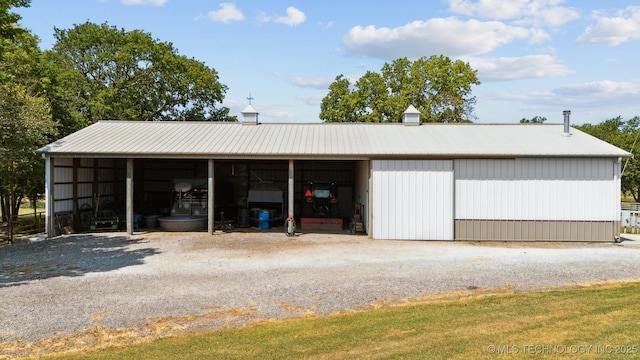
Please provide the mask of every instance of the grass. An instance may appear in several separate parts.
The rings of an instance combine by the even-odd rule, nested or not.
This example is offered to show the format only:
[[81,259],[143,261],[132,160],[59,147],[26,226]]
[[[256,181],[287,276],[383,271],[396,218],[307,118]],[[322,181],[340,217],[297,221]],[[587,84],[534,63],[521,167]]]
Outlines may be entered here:
[[[34,210],[30,203],[26,198],[25,200],[23,200],[19,209],[18,215],[33,214]],[[43,200],[37,200],[36,203],[36,212],[41,212],[45,210],[45,201]]]
[[528,358],[555,358],[570,355],[581,358],[637,358],[640,353],[640,328],[636,325],[640,314],[640,283],[621,283],[552,291],[479,296],[456,300],[434,301],[326,316],[276,321],[267,321],[240,328],[164,338],[125,348],[108,348],[76,355],[54,356],[53,359],[200,359],[204,358],[227,359],[259,358],[264,359],[435,359]]

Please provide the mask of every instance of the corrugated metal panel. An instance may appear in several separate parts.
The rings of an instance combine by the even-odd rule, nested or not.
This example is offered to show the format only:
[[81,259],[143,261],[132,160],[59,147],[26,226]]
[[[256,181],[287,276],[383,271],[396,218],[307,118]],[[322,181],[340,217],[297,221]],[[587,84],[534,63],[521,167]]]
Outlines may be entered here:
[[72,183],[73,181],[73,169],[70,167],[60,167],[58,164],[58,159],[56,159],[56,166],[54,170],[54,175],[55,183]]
[[80,166],[83,167],[92,167],[93,165],[93,161],[95,160],[88,158],[83,158],[85,159],[80,159]]
[[72,182],[67,184],[55,184],[54,193],[55,191],[55,200],[73,199],[73,186]]
[[373,227],[372,238],[377,239],[430,240],[453,240],[453,162],[448,160],[407,160],[399,161],[379,160],[372,161],[373,203],[372,207],[373,217]]
[[114,160],[112,159],[96,159],[97,163],[99,167],[113,167],[114,165]]
[[78,184],[78,188],[77,193],[78,198],[90,198],[94,195],[93,194],[92,184]]
[[219,157],[249,158],[253,157],[316,158],[447,157],[498,157],[551,156],[581,157],[592,156],[622,157],[630,154],[598,139],[574,129],[571,137],[562,136],[563,125],[537,125],[513,124],[505,125],[469,124],[424,124],[420,126],[407,126],[400,124],[365,124],[343,123],[309,124],[263,124],[255,126],[248,126],[236,123],[198,122],[147,122],[101,121],[40,149],[43,153],[60,156],[91,157],[193,157],[204,158]]
[[455,160],[456,193],[455,219],[526,220],[567,220],[614,221],[619,219],[619,163],[611,159],[563,159],[472,160]]
[[91,168],[78,168],[77,173],[77,178],[78,182],[92,182],[93,180],[93,169]]
[[65,166],[69,167],[73,166],[73,159],[67,158],[58,158],[60,159],[56,159],[55,164],[56,166],[61,167],[65,167]]
[[62,201],[56,201],[54,205],[54,213],[71,211],[73,210],[73,201],[71,200],[66,200]]
[[545,241],[608,242],[614,241],[619,234],[620,221],[537,221],[515,220],[455,220],[455,240],[491,241]]
[[111,168],[99,168],[97,172],[98,181],[102,182],[106,181],[108,182],[113,181],[114,173],[113,169]]

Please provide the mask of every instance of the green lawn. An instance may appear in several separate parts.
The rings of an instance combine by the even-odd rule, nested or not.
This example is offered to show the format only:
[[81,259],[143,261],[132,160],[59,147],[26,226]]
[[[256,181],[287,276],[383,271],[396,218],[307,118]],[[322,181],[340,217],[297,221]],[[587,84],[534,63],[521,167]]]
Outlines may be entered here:
[[449,301],[439,301],[327,316],[278,321],[264,322],[241,328],[175,337],[158,339],[149,343],[123,348],[104,349],[76,356],[56,356],[55,359],[297,359],[403,359],[556,358],[640,358],[640,325],[640,283],[624,283],[568,290],[492,295]]

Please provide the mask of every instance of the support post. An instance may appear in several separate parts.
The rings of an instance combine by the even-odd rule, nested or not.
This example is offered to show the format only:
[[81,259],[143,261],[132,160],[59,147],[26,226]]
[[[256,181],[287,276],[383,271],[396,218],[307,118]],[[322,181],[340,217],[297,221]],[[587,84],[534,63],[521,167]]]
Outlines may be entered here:
[[285,222],[285,234],[288,236],[294,236],[296,229],[294,217],[294,160],[289,160],[288,179],[288,214],[287,218]]
[[73,166],[72,170],[73,186],[72,192],[73,202],[72,208],[73,214],[73,225],[74,229],[81,229],[81,224],[79,216],[78,195],[78,169],[80,165],[80,159],[75,157],[72,161]]
[[365,212],[367,215],[367,224],[365,224],[365,230],[368,236],[371,238],[373,237],[373,220],[374,222],[373,215],[373,182],[372,165],[371,160],[367,160],[368,185],[367,194],[367,208],[365,208]]
[[45,227],[48,238],[56,236],[54,215],[55,207],[54,208],[55,201],[54,186],[55,188],[54,173],[54,158],[46,157],[45,164]]
[[208,223],[208,233],[212,235],[215,231],[215,215],[214,190],[215,186],[214,175],[214,160],[209,158],[208,163],[208,189],[207,193]]
[[294,214],[294,160],[289,160],[288,173],[288,218],[293,218]]
[[133,189],[134,163],[134,159],[128,157],[127,161],[126,178],[126,229],[127,235],[132,236],[133,234]]

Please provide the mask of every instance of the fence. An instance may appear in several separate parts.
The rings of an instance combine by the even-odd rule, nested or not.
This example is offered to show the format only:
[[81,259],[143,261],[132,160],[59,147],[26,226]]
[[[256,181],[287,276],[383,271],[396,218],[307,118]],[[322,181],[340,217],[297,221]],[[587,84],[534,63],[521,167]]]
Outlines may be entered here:
[[635,234],[640,233],[640,203],[621,202],[621,232]]
[[[24,214],[15,216],[13,223],[13,230],[12,228],[13,235],[26,235],[44,232],[45,228],[45,212],[38,212],[36,213]],[[0,243],[11,241],[11,229],[9,228],[9,224],[3,224],[0,227]]]

